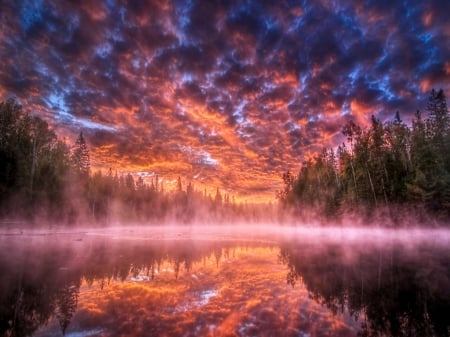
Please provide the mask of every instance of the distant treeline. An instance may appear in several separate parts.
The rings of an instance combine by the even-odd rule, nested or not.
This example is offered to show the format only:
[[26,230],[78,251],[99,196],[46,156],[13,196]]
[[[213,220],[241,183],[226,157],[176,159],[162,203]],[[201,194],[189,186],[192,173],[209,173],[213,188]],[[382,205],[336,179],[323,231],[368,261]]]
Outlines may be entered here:
[[432,219],[448,220],[450,213],[450,118],[445,95],[443,90],[436,91],[433,89],[429,97],[426,117],[418,110],[409,126],[402,121],[398,112],[392,121],[382,122],[372,115],[370,128],[363,129],[350,120],[341,131],[347,138],[347,142],[339,146],[336,151],[326,149],[313,159],[304,162],[297,176],[288,171],[283,175],[284,189],[278,193],[278,197],[285,206],[292,206],[298,216],[309,217],[335,218],[345,215],[363,215],[369,220],[377,215],[398,223],[407,214],[422,222]]
[[165,191],[162,183],[156,176],[148,185],[141,176],[136,179],[131,174],[119,175],[111,170],[105,173],[99,172],[91,174],[89,150],[82,132],[71,146],[58,139],[54,131],[40,117],[28,115],[14,99],[0,103],[0,220],[5,224],[16,221],[41,221],[60,224],[113,223],[133,223],[166,222],[189,223],[194,221],[215,222],[267,219],[267,207],[237,203],[227,194],[223,194],[217,189],[214,196],[195,189],[191,183],[183,185],[179,177],[176,191]]

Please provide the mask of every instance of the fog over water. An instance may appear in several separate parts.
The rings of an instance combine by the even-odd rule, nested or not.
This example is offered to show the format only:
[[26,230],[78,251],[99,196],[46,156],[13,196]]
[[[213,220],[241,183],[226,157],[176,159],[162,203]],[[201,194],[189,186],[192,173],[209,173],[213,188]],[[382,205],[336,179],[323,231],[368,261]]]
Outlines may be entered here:
[[450,1],[366,1],[344,0],[282,1],[66,1],[0,0],[0,201],[0,337],[237,336],[343,336],[450,336],[450,112],[447,100],[450,90]]
[[406,244],[423,241],[432,242],[438,244],[447,244],[450,240],[450,230],[445,228],[408,228],[358,227],[349,225],[331,226],[304,225],[286,226],[268,224],[234,225],[179,225],[173,224],[161,226],[125,226],[91,227],[86,226],[72,227],[58,227],[52,226],[40,228],[33,228],[13,227],[0,229],[0,235],[6,237],[48,236],[48,237],[76,235],[92,237],[107,237],[113,239],[146,240],[190,239],[195,240],[219,240],[223,239],[244,240],[250,240],[261,239],[276,242],[280,240],[298,239],[312,241],[318,244],[330,241],[335,241],[344,243],[353,242],[385,243],[400,242]]
[[61,336],[63,332],[68,336],[279,336],[345,336],[368,335],[388,336],[395,335],[446,336],[450,330],[450,322],[446,314],[450,309],[450,231],[441,229],[422,230],[253,226],[161,226],[152,228],[132,227],[34,230],[4,229],[0,235],[0,336]]

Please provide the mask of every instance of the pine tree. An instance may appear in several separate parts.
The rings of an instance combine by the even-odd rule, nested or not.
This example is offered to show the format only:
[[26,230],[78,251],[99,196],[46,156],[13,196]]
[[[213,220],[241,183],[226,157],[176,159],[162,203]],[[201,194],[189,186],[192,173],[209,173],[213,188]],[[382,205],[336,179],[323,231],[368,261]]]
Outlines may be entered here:
[[411,160],[411,131],[405,123],[401,119],[398,110],[395,115],[394,121],[387,123],[385,129],[387,150],[386,157],[386,172],[388,172],[387,191],[388,197],[390,201],[401,202],[406,202],[406,191],[407,185],[413,178],[413,174]]
[[218,187],[217,187],[215,196],[214,200],[216,205],[222,205],[222,197]]
[[433,89],[428,100],[427,110],[429,114],[429,132],[433,149],[438,155],[441,165],[448,170],[450,163],[450,116],[445,95],[442,89],[437,92]]
[[138,178],[136,182],[136,187],[139,192],[141,192],[145,191],[146,187],[146,185],[142,177],[140,176],[138,176]]
[[442,141],[444,136],[448,132],[450,124],[450,118],[446,100],[445,94],[442,89],[437,92],[433,89],[430,95],[427,106],[427,110],[430,117],[433,134],[434,137],[437,138],[437,141]]
[[76,174],[80,177],[85,178],[89,178],[90,166],[90,162],[89,151],[85,140],[81,131],[72,149],[71,160],[72,168]]

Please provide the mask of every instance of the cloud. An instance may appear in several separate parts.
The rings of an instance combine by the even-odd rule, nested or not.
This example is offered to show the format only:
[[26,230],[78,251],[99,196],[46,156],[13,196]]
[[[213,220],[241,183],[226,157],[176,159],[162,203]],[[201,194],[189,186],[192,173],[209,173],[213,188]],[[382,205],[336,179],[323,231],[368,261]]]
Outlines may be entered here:
[[227,188],[238,197],[253,191],[258,199],[271,199],[281,186],[280,174],[287,169],[297,170],[302,160],[323,147],[333,147],[343,140],[340,134],[341,126],[349,117],[364,125],[372,113],[384,121],[398,109],[406,121],[418,109],[424,109],[429,89],[436,87],[449,91],[450,24],[445,14],[450,11],[449,2],[444,0],[399,2],[385,1],[306,1],[300,6],[268,1],[224,2],[166,1],[92,2],[26,1],[16,2],[8,0],[2,4],[0,30],[2,63],[0,67],[0,94],[5,98],[12,94],[34,113],[40,114],[53,125],[60,135],[72,138],[82,129],[86,132],[91,149],[94,167],[104,169],[112,167],[129,172],[158,172],[171,180],[179,175],[188,180],[202,178],[212,191],[217,187]]

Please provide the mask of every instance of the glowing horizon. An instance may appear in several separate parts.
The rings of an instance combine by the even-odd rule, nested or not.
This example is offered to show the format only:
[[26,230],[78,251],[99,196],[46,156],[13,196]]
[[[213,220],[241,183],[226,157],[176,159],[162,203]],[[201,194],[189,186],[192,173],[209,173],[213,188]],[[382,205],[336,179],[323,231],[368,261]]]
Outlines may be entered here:
[[156,175],[163,179],[169,191],[180,176],[184,186],[190,182],[198,189],[214,196],[216,188],[240,201],[253,203],[275,201],[275,192],[282,188],[281,174],[288,170],[297,171],[302,162],[325,147],[333,147],[342,142],[341,128],[350,118],[364,127],[372,114],[383,120],[391,119],[397,110],[407,122],[418,109],[425,111],[429,91],[434,87],[450,94],[450,46],[450,23],[445,13],[450,12],[450,2],[441,0],[393,3],[389,1],[362,2],[351,0],[329,1],[325,0],[305,1],[300,5],[255,1],[233,3],[153,1],[123,5],[113,2],[63,3],[51,0],[14,2],[8,0],[0,5],[0,51],[3,61],[0,67],[0,101],[15,96],[29,112],[45,119],[63,140],[72,143],[80,131],[84,133],[90,149],[92,171],[127,173],[143,177],[147,183]]

